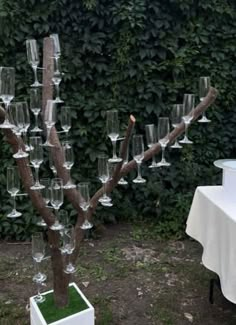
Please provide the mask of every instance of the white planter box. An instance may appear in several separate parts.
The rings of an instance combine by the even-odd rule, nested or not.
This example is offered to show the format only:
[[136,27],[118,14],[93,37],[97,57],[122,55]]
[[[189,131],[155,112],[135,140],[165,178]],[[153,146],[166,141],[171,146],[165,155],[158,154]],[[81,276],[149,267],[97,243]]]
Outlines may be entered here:
[[[75,283],[71,283],[70,286],[74,286],[74,287],[85,302],[87,304],[88,308],[80,312],[67,317],[57,321],[50,323],[50,325],[94,325],[94,309],[93,307],[84,295],[80,290]],[[48,325],[41,313],[40,309],[38,307],[37,303],[35,302],[34,297],[30,297],[30,317],[31,325]],[[41,295],[45,295],[52,292],[54,290],[49,290]]]

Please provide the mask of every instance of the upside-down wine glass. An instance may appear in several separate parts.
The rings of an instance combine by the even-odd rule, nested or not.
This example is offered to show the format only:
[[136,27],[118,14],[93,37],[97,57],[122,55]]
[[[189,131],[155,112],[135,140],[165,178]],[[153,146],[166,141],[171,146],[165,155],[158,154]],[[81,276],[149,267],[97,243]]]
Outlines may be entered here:
[[35,119],[35,124],[34,128],[29,132],[42,132],[42,130],[38,125],[38,117],[41,110],[42,101],[41,100],[41,90],[38,88],[33,88],[31,89],[30,90],[30,109],[34,115]]
[[61,103],[65,102],[60,98],[60,84],[62,79],[63,73],[62,73],[58,71],[53,73],[52,81],[55,87],[56,93],[56,98],[53,100],[57,103]]
[[33,87],[39,87],[43,85],[38,81],[37,73],[37,69],[39,64],[39,59],[38,48],[37,43],[35,39],[28,39],[27,41],[26,39],[26,43],[27,57],[28,61],[32,68],[34,73],[34,83],[30,86]]
[[81,208],[84,212],[85,214],[85,218],[83,223],[80,227],[81,229],[86,230],[90,229],[94,226],[93,225],[90,221],[89,223],[87,216],[89,207],[90,207],[90,200],[89,187],[89,183],[85,182],[82,182],[78,184],[78,189],[81,195],[81,199],[79,203],[79,204]]
[[162,152],[162,156],[161,160],[158,164],[158,166],[170,166],[170,163],[166,161],[165,156],[165,151],[166,147],[169,142],[169,133],[170,129],[169,118],[167,117],[160,117],[158,120],[158,141],[160,144]]
[[75,183],[74,185],[71,179],[71,168],[73,167],[74,163],[74,155],[72,146],[68,141],[64,141],[66,142],[63,142],[63,146],[64,159],[64,163],[63,165],[66,169],[68,173],[68,179],[67,183],[62,187],[65,189],[71,189],[76,188],[76,187]]
[[103,194],[99,199],[98,201],[103,205],[112,206],[111,199],[106,193],[106,184],[108,181],[110,176],[109,175],[109,170],[108,157],[105,155],[100,155],[102,156],[98,156],[98,177],[101,182],[103,185]]
[[183,118],[182,116],[185,126],[185,134],[183,139],[179,141],[180,143],[185,144],[190,144],[194,143],[188,138],[188,129],[193,118],[194,109],[195,105],[195,95],[193,94],[184,94],[183,107]]
[[59,38],[58,34],[51,34],[50,37],[53,41],[53,57],[55,60],[55,72],[58,73],[59,71],[59,60],[61,55],[61,51]]
[[[129,146],[127,146],[127,149],[123,160],[122,167],[122,168],[128,163],[129,155]],[[123,178],[122,176],[118,182],[119,185],[126,185],[129,183],[125,180],[124,176]],[[121,156],[121,151],[124,141],[121,141],[120,144],[120,154]]]
[[47,102],[44,117],[44,122],[46,126],[47,132],[47,137],[45,143],[43,143],[43,146],[51,147],[55,147],[54,146],[50,141],[50,135],[52,127],[55,125],[56,121],[56,108],[57,110],[56,103],[52,100],[47,100]]
[[51,204],[53,207],[55,211],[55,214],[56,218],[54,223],[50,228],[53,230],[61,230],[65,227],[59,222],[59,213],[58,215],[59,210],[63,203],[63,183],[62,179],[58,178],[54,178],[51,182]]
[[20,182],[18,172],[18,168],[16,167],[7,167],[7,190],[13,199],[13,207],[12,211],[8,214],[7,215],[8,218],[16,218],[21,216],[23,214],[16,210],[16,194],[19,192],[20,188]]
[[68,140],[68,134],[71,128],[71,108],[67,106],[61,108],[61,126],[63,130],[66,134],[66,140]]
[[4,122],[0,124],[0,128],[10,128],[14,127],[10,122],[8,112],[10,103],[14,97],[15,95],[15,69],[12,67],[0,67],[0,97],[2,100],[5,106],[5,118]]
[[75,230],[73,226],[71,226],[65,231],[65,235],[63,237],[63,241],[64,241],[63,245],[67,255],[68,255],[68,263],[65,268],[64,271],[66,274],[72,274],[76,272],[76,268],[75,267],[70,260],[70,257],[73,252],[75,248]]
[[[149,125],[145,125],[146,136],[146,140],[148,148],[151,148],[156,144],[157,140],[156,132],[156,128],[154,124],[147,124]],[[155,155],[153,155],[152,160],[152,164],[148,166],[150,167],[148,168],[154,168],[158,167],[158,165],[155,158]]]
[[45,301],[45,297],[41,295],[40,290],[40,284],[46,280],[46,276],[44,273],[40,272],[40,270],[39,266],[43,259],[45,255],[45,243],[43,238],[43,234],[40,232],[36,232],[36,233],[32,235],[32,256],[36,264],[37,274],[33,277],[33,281],[37,283],[38,291],[37,295],[35,298],[36,303],[41,303]]
[[135,183],[144,183],[147,181],[141,175],[141,165],[144,158],[144,147],[143,136],[139,134],[135,135],[133,135],[132,142],[132,147],[133,159],[136,161],[138,174],[137,173],[137,177],[132,181]]
[[[178,128],[182,120],[183,114],[183,104],[174,104],[172,108],[171,115],[171,121],[173,128]],[[172,146],[171,144],[171,148],[176,149],[180,149],[183,147],[179,144],[178,139],[179,138],[176,138],[175,142]]]
[[17,137],[18,147],[18,151],[12,156],[17,159],[28,157],[28,153],[26,153],[23,149],[23,143],[21,138],[21,134],[23,133],[25,125],[24,105],[23,102],[17,102],[15,103],[10,105],[9,113],[10,119],[11,122],[14,126],[12,130],[15,134]]
[[[199,78],[199,98],[201,102],[202,102],[207,95],[209,91],[210,87],[210,77],[208,76],[204,76]],[[212,122],[206,116],[205,110],[202,114],[202,118],[199,120],[197,121],[200,123],[207,123]]]
[[120,162],[123,160],[119,157],[117,157],[116,150],[116,146],[117,140],[119,136],[119,124],[118,111],[116,110],[111,110],[106,112],[107,116],[106,123],[108,137],[109,137],[112,143],[113,150],[113,154],[112,158],[109,158],[109,162]]
[[33,190],[42,190],[44,187],[44,185],[40,184],[39,179],[39,170],[40,166],[43,162],[43,154],[42,141],[41,137],[30,137],[30,145],[32,149],[31,148],[30,155],[30,161],[33,166],[35,170],[35,181],[34,185],[30,187],[32,191]]

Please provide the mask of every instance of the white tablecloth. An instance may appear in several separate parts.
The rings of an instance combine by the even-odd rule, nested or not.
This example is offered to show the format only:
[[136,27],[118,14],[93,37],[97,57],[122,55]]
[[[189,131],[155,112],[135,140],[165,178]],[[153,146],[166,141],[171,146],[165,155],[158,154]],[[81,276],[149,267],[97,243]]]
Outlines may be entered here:
[[203,247],[203,252],[202,261],[205,266],[219,275],[222,291],[225,297],[232,302],[236,304],[236,204],[227,195],[222,186],[204,186],[196,189],[192,204],[188,218],[186,232],[187,234],[201,243]]

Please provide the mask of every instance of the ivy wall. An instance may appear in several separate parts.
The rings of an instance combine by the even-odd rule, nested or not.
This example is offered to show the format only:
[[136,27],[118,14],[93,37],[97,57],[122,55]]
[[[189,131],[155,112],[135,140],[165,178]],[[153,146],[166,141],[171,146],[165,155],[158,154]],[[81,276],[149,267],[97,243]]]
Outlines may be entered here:
[[[220,91],[216,102],[206,113],[213,122],[208,124],[193,123],[189,134],[195,145],[185,147],[180,151],[169,150],[167,155],[173,166],[151,171],[144,163],[143,172],[148,181],[145,185],[134,185],[131,181],[135,174],[129,175],[130,184],[125,187],[119,186],[113,193],[114,207],[110,208],[99,207],[96,213],[96,220],[144,219],[158,224],[157,231],[165,235],[180,234],[183,229],[194,191],[197,185],[217,184],[220,180],[220,171],[213,167],[214,160],[235,157],[236,133],[235,91],[236,87],[236,5],[234,0],[135,0],[131,1],[125,0],[53,0],[0,0],[0,65],[15,67],[17,77],[16,100],[28,98],[29,86],[32,82],[32,71],[27,63],[25,47],[25,39],[36,38],[42,48],[42,38],[52,33],[59,33],[63,52],[62,61],[62,68],[65,74],[61,87],[62,97],[72,110],[73,116],[73,128],[71,133],[76,159],[72,174],[75,181],[90,179],[92,193],[100,186],[97,176],[96,155],[103,153],[111,154],[111,146],[105,131],[105,111],[117,107],[121,121],[121,128],[124,132],[130,112],[137,118],[136,131],[144,133],[145,123],[157,123],[158,116],[168,116],[173,103],[181,102],[184,92],[193,92],[197,94],[199,75],[210,75],[213,85]],[[23,217],[13,221],[7,219],[6,214],[12,204],[6,190],[6,167],[14,163],[11,151],[0,134],[1,163],[0,168],[0,193],[1,197],[0,220],[0,235],[19,239],[27,237],[34,228],[33,224],[38,216],[26,198],[18,198],[17,203],[19,208],[23,213]],[[41,176],[52,176],[48,171],[48,161],[45,155],[45,163],[41,170]],[[76,214],[65,201],[65,205],[71,212],[71,217]]]

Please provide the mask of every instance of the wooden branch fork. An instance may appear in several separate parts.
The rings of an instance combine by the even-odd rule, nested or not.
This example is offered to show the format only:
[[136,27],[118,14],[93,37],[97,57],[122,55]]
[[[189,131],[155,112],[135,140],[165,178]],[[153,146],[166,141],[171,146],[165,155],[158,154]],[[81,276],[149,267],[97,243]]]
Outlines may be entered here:
[[[50,227],[54,222],[55,216],[50,209],[45,206],[45,203],[40,191],[31,190],[30,188],[33,184],[33,177],[28,158],[15,159],[18,166],[20,176],[26,192],[28,193],[34,207],[42,217],[48,226],[48,238],[51,250],[51,255],[54,283],[54,296],[55,302],[58,307],[64,307],[68,302],[68,298],[67,289],[70,278],[71,277],[63,272],[63,256],[59,248],[60,238],[59,232],[51,230]],[[54,69],[53,62],[53,46],[52,39],[48,37],[44,39],[43,64],[43,93],[42,118],[44,115],[46,104],[48,100],[53,98],[52,78]],[[78,213],[78,215],[75,227],[76,231],[76,247],[72,259],[75,261],[78,256],[80,244],[83,238],[84,234],[80,227],[84,219],[84,213],[79,204],[82,195],[75,189],[66,189],[64,192],[66,196]],[[55,147],[50,148],[56,169],[59,177],[66,183],[69,177],[68,173],[63,166],[64,158],[63,151],[55,128],[51,128],[50,141]],[[107,193],[111,192],[115,187],[120,179],[136,167],[136,162],[133,160],[122,166],[122,162],[118,163],[113,173],[112,178],[108,183],[106,187]],[[217,90],[211,87],[206,97],[193,111],[193,121],[197,119],[215,100],[217,96]],[[125,137],[121,149],[121,158],[124,160],[135,124],[135,117],[130,115]],[[2,129],[7,141],[11,146],[14,153],[17,152],[18,142],[16,135],[9,129]],[[88,213],[88,219],[91,219],[98,203],[98,199],[102,196],[103,192],[102,186],[92,197],[90,203],[90,207]],[[185,131],[185,127],[183,122],[168,134],[170,144]],[[161,151],[160,143],[156,143],[153,147],[145,151],[144,156],[144,161],[148,160]],[[0,106],[0,122],[4,121],[5,112]]]

